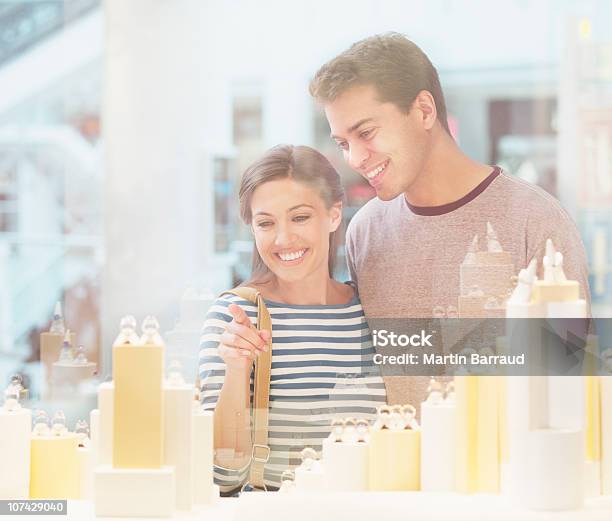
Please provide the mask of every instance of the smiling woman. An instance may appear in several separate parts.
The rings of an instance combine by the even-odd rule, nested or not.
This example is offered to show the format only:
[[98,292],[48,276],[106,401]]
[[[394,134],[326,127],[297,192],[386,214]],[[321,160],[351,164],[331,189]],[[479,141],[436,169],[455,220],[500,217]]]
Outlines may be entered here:
[[[322,440],[331,433],[331,420],[339,415],[370,420],[374,418],[376,407],[387,402],[384,384],[372,360],[373,350],[371,335],[353,285],[332,280],[338,229],[341,223],[343,192],[338,174],[324,156],[309,147],[282,145],[272,149],[245,171],[240,190],[241,216],[251,228],[255,241],[252,278],[244,285],[256,288],[264,298],[271,317],[272,331],[258,331],[255,327],[258,312],[256,305],[232,295],[221,296],[208,314],[201,342],[200,361],[201,394],[204,407],[215,411],[215,477],[224,492],[230,492],[246,481],[253,447],[249,411],[253,396],[253,362],[265,349],[270,333],[272,338],[268,444],[270,451],[264,474],[266,487],[278,487],[282,472],[299,464],[299,454],[306,446],[321,451]],[[347,388],[348,376],[353,384]]]
[[269,251],[263,246],[273,238],[274,244],[273,253],[291,256],[299,250],[300,244],[291,242],[299,236],[306,233],[312,241],[314,233],[320,239],[324,238],[329,278],[332,276],[338,243],[338,236],[344,192],[337,172],[324,156],[310,147],[300,146],[280,145],[268,151],[264,156],[249,167],[243,176],[239,194],[241,216],[245,223],[250,224],[256,241],[253,257],[252,282],[261,282],[269,278],[271,270],[261,257]]

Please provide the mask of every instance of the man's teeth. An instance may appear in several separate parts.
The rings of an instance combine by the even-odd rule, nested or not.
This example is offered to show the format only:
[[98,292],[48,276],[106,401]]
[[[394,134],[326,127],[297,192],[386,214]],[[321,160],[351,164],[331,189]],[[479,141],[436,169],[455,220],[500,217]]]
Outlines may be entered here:
[[286,254],[280,253],[278,254],[280,258],[284,261],[287,261],[294,260],[303,256],[306,250],[304,249],[303,249],[296,252]]
[[372,171],[367,173],[366,176],[370,179],[372,179],[382,172],[386,167],[387,163],[385,163]]

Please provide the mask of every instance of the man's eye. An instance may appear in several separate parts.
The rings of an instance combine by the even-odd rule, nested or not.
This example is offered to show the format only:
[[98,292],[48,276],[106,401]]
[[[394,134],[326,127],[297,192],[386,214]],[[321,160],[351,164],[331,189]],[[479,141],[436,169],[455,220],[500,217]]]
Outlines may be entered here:
[[372,135],[373,131],[372,129],[367,129],[369,130],[365,130],[360,133],[361,138],[362,138],[366,139]]
[[307,221],[310,217],[310,215],[297,215],[299,216],[295,216],[293,220],[296,222],[303,222]]

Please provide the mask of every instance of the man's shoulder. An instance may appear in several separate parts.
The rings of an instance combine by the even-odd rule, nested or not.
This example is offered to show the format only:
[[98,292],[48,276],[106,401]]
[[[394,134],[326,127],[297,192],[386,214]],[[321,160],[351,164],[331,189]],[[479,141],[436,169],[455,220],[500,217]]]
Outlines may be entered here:
[[[399,197],[391,201],[382,201],[377,197],[373,197],[359,209],[351,219],[348,226],[347,233],[349,235],[358,234],[369,228],[378,224],[387,219],[396,212]],[[403,198],[403,195],[398,196]]]
[[528,213],[531,219],[543,217],[550,217],[554,215],[564,219],[571,219],[567,212],[556,198],[544,189],[525,180],[502,171],[496,186],[495,196],[502,198],[510,204],[522,208],[523,211]]

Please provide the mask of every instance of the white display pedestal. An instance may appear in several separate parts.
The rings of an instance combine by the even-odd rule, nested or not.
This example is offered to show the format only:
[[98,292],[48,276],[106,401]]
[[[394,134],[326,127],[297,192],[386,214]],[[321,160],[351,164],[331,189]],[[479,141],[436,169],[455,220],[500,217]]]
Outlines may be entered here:
[[323,452],[322,463],[324,470],[324,486],[327,491],[343,491],[350,492],[367,491],[369,483],[369,442],[337,442],[327,437],[323,442]]
[[109,465],[99,465],[94,472],[94,500],[96,516],[123,517],[172,517],[174,510],[176,497],[174,467],[163,467],[159,469],[119,469],[113,468]]
[[[262,521],[306,521],[321,520],[328,521],[349,519],[353,521],[407,520],[414,521],[472,521],[476,519],[491,521],[609,521],[612,515],[612,496],[594,498],[585,502],[585,506],[580,510],[564,512],[537,512],[519,508],[504,496],[479,494],[466,496],[452,493],[398,492],[339,493],[325,494],[286,494],[257,492],[244,494],[239,498],[222,498],[211,506],[195,506],[191,512],[176,511],[172,521],[233,521],[237,520]],[[89,501],[72,501],[68,501],[68,515],[64,518],[68,521],[103,521],[95,516],[93,503]],[[20,516],[20,521],[39,521],[39,516]]]
[[30,448],[31,410],[23,408],[13,411],[7,411],[0,407],[0,499],[27,499],[29,494],[30,474]]

